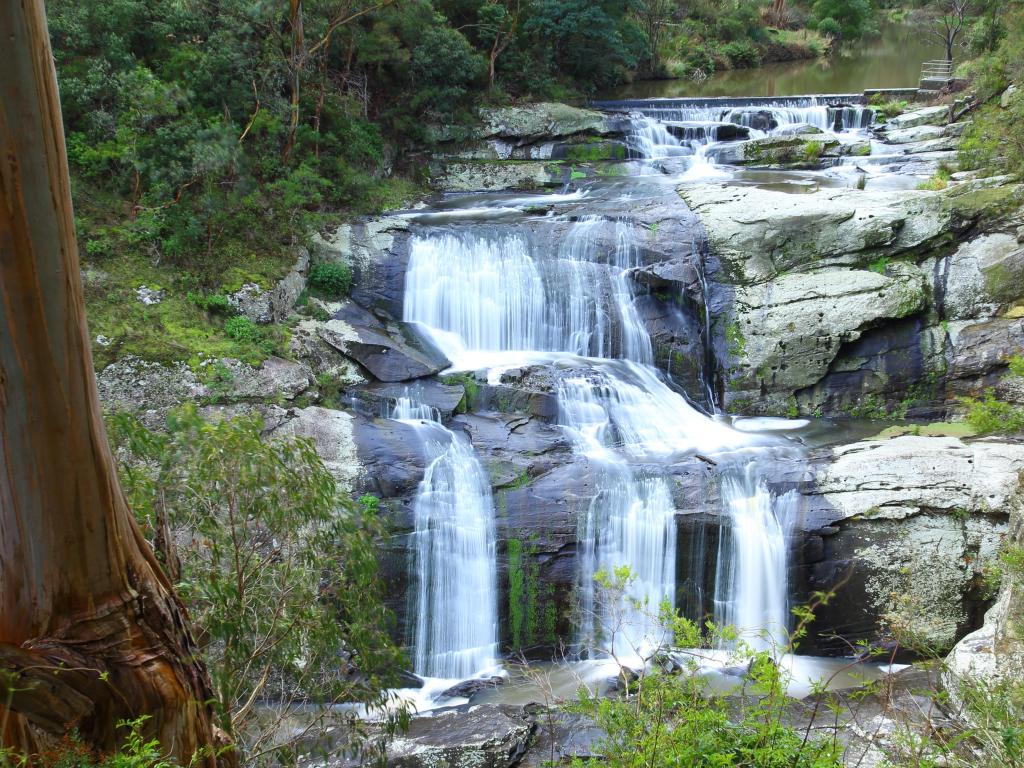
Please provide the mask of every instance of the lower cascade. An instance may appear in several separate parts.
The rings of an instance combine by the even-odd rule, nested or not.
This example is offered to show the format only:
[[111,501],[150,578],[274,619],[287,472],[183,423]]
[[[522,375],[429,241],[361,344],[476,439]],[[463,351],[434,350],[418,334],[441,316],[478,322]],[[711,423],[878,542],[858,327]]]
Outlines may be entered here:
[[722,480],[722,507],[728,519],[721,532],[717,560],[715,588],[715,620],[718,625],[734,627],[740,640],[755,648],[778,649],[786,646],[789,625],[787,577],[787,528],[795,516],[799,495],[794,490],[774,498],[764,480],[756,471],[756,462],[750,462],[744,467],[729,472]]
[[489,481],[467,440],[441,425],[438,412],[406,395],[397,400],[389,416],[414,427],[424,446],[426,466],[414,503],[415,530],[413,536],[417,604],[414,632],[414,671],[425,678],[464,679],[486,672],[497,665],[497,598],[493,504]]

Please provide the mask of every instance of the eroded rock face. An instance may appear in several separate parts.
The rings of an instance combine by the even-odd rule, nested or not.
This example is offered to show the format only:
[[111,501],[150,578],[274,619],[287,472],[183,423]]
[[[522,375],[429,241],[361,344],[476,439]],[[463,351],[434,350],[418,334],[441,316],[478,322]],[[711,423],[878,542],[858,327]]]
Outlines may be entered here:
[[238,291],[228,296],[229,303],[241,314],[259,324],[266,324],[284,321],[294,308],[296,300],[305,288],[309,262],[309,252],[304,248],[297,248],[296,262],[287,275],[271,288],[266,290],[255,284],[246,284]]
[[342,489],[351,491],[362,470],[356,445],[354,419],[353,415],[344,411],[314,407],[289,410],[289,419],[270,432],[271,437],[302,437],[312,440],[320,457],[328,469],[332,473]]
[[943,192],[916,191],[824,190],[798,195],[748,187],[701,185],[680,188],[680,193],[702,220],[722,269],[709,271],[717,351],[725,381],[722,400],[738,412],[883,415],[945,417],[960,395],[978,395],[985,386],[998,386],[1015,342],[1015,303],[1024,296],[1023,257],[1017,235],[1021,190],[1003,181],[980,180],[958,184]]
[[[817,470],[815,491],[832,511],[818,562],[806,563],[810,589],[837,589],[836,601],[823,609],[817,620],[846,639],[863,638],[876,640],[885,634],[884,622],[939,649],[948,648],[980,619],[979,611],[985,606],[982,584],[983,572],[993,563],[1006,527],[1008,505],[1018,492],[1024,461],[1024,445],[990,441],[965,442],[952,437],[922,437],[909,435],[889,440],[865,441],[835,448],[832,459]],[[818,648],[836,650],[825,640]]]
[[[784,410],[790,393],[813,384],[823,377],[843,344],[858,339],[863,330],[881,319],[906,317],[923,309],[926,299],[926,277],[912,265],[904,265],[887,275],[865,270],[827,269],[781,276],[772,281],[738,288],[726,333],[734,355],[742,361],[738,374],[728,385],[730,398],[735,402],[751,401],[759,396],[769,409]],[[777,393],[785,393],[784,398],[773,400]]]
[[876,260],[921,247],[949,232],[952,217],[938,193],[923,191],[867,191],[832,188],[804,196],[750,187],[733,187],[722,185],[680,187],[680,194],[703,222],[713,252],[722,261],[726,280],[738,284],[761,283],[788,271],[820,265],[865,266]]

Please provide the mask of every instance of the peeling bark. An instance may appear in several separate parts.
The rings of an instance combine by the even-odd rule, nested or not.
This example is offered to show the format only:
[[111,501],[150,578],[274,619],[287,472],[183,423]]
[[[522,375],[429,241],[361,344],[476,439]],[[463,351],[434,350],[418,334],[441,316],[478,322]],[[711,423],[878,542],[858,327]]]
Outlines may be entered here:
[[213,697],[208,675],[189,632],[187,615],[138,528],[123,496],[107,441],[95,385],[83,303],[59,101],[42,0],[0,2],[0,37],[4,42],[4,74],[0,81],[0,668],[17,676],[8,714],[0,710],[3,743],[30,753],[39,734],[61,735],[70,724],[78,727],[84,742],[105,752],[117,748],[124,734],[115,733],[116,721],[150,714],[145,730],[159,739],[166,753],[185,766],[202,750],[198,765],[238,762],[232,749],[215,758],[220,743],[210,703]]

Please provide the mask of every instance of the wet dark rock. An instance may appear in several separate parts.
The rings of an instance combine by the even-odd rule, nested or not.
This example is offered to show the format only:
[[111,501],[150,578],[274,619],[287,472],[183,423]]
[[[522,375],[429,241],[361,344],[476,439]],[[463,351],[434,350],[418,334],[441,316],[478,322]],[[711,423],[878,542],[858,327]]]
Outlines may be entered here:
[[476,705],[443,710],[426,717],[411,719],[407,732],[397,736],[388,746],[386,763],[389,768],[437,768],[442,765],[451,768],[510,768],[517,765],[527,750],[536,727],[536,719],[517,706]]
[[574,758],[584,760],[601,757],[600,745],[606,734],[586,715],[555,710],[550,713],[540,707],[535,715],[537,722],[535,735],[530,747],[519,764],[519,768],[547,768],[552,764],[561,764],[569,762]]
[[505,683],[505,678],[498,676],[494,676],[486,678],[466,680],[450,687],[439,695],[443,698],[470,698],[483,691],[492,690]]
[[369,413],[376,415],[386,415],[387,410],[397,398],[412,396],[419,402],[436,409],[444,419],[449,418],[459,407],[465,396],[465,388],[460,384],[447,384],[434,378],[424,378],[413,383],[376,383],[360,387],[349,391],[366,404]]
[[747,121],[749,128],[755,130],[765,132],[775,130],[778,126],[778,122],[770,111],[765,110],[749,113]]
[[1005,372],[1008,359],[1015,354],[1019,354],[1024,346],[1024,318],[998,318],[989,321],[967,325],[956,334],[952,341],[952,352],[948,375],[952,391],[957,394],[968,395],[978,395],[984,388],[995,385]]

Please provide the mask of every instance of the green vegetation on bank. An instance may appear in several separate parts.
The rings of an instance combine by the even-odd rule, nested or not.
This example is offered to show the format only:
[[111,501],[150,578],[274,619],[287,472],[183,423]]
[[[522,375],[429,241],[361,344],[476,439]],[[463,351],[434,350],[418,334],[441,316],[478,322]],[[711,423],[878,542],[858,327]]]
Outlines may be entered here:
[[[382,533],[377,501],[372,495],[355,504],[343,496],[309,440],[294,438],[263,440],[258,417],[204,421],[192,407],[170,414],[164,431],[149,431],[134,416],[119,413],[109,422],[111,441],[118,451],[122,484],[146,536],[188,608],[213,684],[220,727],[243,746],[249,764],[265,763],[264,755],[286,764],[301,745],[301,733],[294,740],[281,737],[294,700],[321,705],[355,702],[382,705],[403,659],[388,637],[390,618],[383,605],[374,541]],[[326,709],[310,720],[310,733],[339,718]]]
[[961,169],[1018,174],[1024,173],[1024,41],[1024,9],[1019,2],[1007,3],[1004,13],[978,22],[985,24],[975,44],[981,47],[974,58],[961,67],[961,73],[970,79],[971,85],[982,106],[973,116],[973,122],[964,135],[958,151]]

